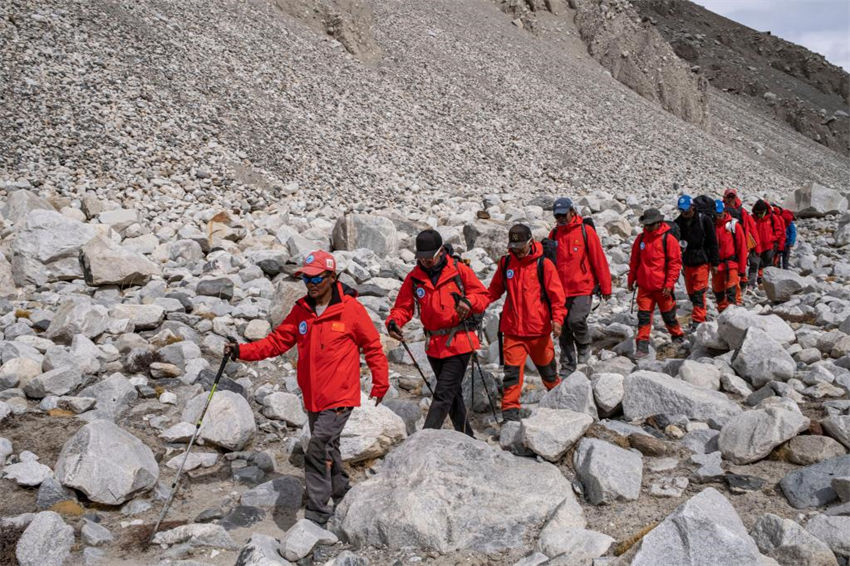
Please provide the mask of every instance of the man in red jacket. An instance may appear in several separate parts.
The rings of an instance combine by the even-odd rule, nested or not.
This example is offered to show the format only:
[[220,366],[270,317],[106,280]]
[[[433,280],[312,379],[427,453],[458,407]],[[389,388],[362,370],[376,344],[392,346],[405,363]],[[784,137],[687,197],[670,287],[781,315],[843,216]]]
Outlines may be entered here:
[[762,284],[762,276],[764,267],[773,266],[773,260],[785,238],[785,230],[783,221],[771,213],[769,204],[765,201],[760,199],[754,205],[752,210],[758,236],[758,245],[756,249],[758,256],[757,272],[758,276],[758,284]]
[[676,302],[674,296],[674,290],[682,265],[680,244],[657,209],[651,208],[646,210],[639,219],[645,230],[636,238],[631,251],[628,284],[629,291],[633,290],[637,284],[638,325],[635,358],[643,358],[649,354],[649,344],[653,312],[657,303],[665,324],[675,343],[683,342],[684,333],[676,317]]
[[739,290],[736,295],[736,303],[741,305],[741,293],[746,290],[749,283],[755,281],[759,263],[759,257],[756,249],[759,245],[758,236],[754,219],[745,208],[735,189],[727,189],[724,194],[724,207],[731,217],[737,220],[739,226],[743,226],[748,250],[748,269],[741,268],[739,272]]
[[553,211],[557,225],[550,233],[549,238],[557,243],[556,265],[566,297],[567,318],[559,340],[561,352],[560,358],[562,378],[576,370],[577,363],[585,363],[589,359],[591,339],[586,321],[590,313],[594,292],[599,292],[605,300],[610,298],[612,290],[610,269],[599,238],[593,226],[586,223],[578,213],[571,199],[559,198],[554,202]]
[[348,476],[344,470],[340,450],[341,433],[353,409],[360,405],[360,350],[362,350],[372,375],[371,397],[379,404],[388,389],[388,362],[383,352],[378,332],[365,309],[356,299],[356,292],[337,281],[335,257],[325,251],[315,251],[307,256],[296,274],[301,276],[307,287],[307,295],[298,300],[281,324],[266,337],[253,343],[241,344],[230,342],[225,346],[224,353],[245,361],[255,361],[283,354],[295,345],[298,351],[297,378],[307,413],[311,436],[305,455],[305,474],[307,497],[305,517],[319,524],[325,524],[334,511],[328,504],[329,498],[338,503],[349,489]]
[[503,418],[507,421],[520,421],[520,398],[524,380],[524,370],[526,359],[530,356],[538,371],[547,390],[552,389],[560,383],[554,353],[554,345],[550,333],[556,338],[561,335],[563,321],[567,313],[565,306],[566,300],[555,265],[543,255],[542,245],[534,241],[529,227],[518,223],[509,230],[508,253],[500,259],[498,269],[489,286],[489,300],[494,303],[507,291],[507,297],[500,316],[499,332],[503,335],[502,352],[504,373],[502,407]]
[[472,322],[467,320],[471,315],[483,313],[489,303],[487,290],[468,266],[449,256],[443,247],[441,235],[435,230],[426,230],[417,235],[416,242],[417,264],[404,280],[386,322],[389,335],[398,340],[403,340],[402,328],[417,310],[428,340],[426,352],[430,364],[437,378],[431,405],[424,424],[425,428],[442,428],[446,415],[450,418],[455,429],[474,437],[462,396],[462,381],[472,352],[481,347]]
[[712,276],[712,287],[719,312],[723,312],[729,304],[736,304],[739,281],[739,274],[746,269],[746,260],[748,253],[745,234],[740,222],[732,217],[725,211],[723,201],[718,199],[715,203],[715,231],[720,261]]

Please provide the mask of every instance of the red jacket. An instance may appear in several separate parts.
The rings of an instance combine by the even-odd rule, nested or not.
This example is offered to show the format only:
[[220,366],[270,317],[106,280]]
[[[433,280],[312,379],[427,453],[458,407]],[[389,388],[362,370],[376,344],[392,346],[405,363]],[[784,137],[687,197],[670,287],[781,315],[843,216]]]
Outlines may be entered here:
[[[435,286],[427,273],[417,264],[405,279],[400,289],[394,305],[386,321],[386,326],[393,320],[402,328],[412,317],[417,304],[421,322],[427,332],[459,327],[461,322],[455,310],[455,303],[452,293],[462,293],[455,281],[455,276],[459,276],[463,285],[465,294],[471,305],[473,313],[482,313],[490,302],[487,290],[468,266],[447,256],[445,266],[442,270]],[[426,352],[429,357],[442,358],[468,353],[481,347],[475,331],[466,332],[461,329],[454,334],[431,334]]]
[[744,207],[740,198],[736,197],[733,207],[726,207],[726,210],[743,225],[745,231],[745,235],[748,239],[747,245],[749,250],[758,248],[759,244],[758,232],[756,226],[754,218]]
[[728,212],[724,213],[715,219],[715,228],[720,260],[717,270],[721,272],[725,271],[729,268],[736,268],[739,273],[746,271],[748,251],[745,232],[740,222],[730,216]]
[[[645,230],[636,238],[632,247],[628,280],[629,286],[636,281],[638,286],[645,291],[660,291],[664,289],[674,289],[682,267],[681,250],[679,243],[675,236],[670,233],[670,227],[665,223],[661,223],[660,227],[654,231]],[[663,242],[666,238],[666,259]]]
[[562,286],[567,297],[583,296],[592,294],[595,286],[599,284],[602,295],[611,295],[612,285],[610,269],[599,238],[593,226],[584,225],[587,241],[586,246],[582,232],[583,219],[577,214],[571,222],[563,226],[556,226],[550,233],[549,238],[557,242],[557,259],[556,263]]
[[306,296],[298,300],[282,323],[266,337],[258,341],[240,345],[239,358],[246,361],[255,361],[283,354],[296,344],[298,353],[297,378],[307,412],[315,412],[338,407],[360,406],[360,348],[372,373],[372,396],[382,398],[388,389],[388,362],[383,352],[379,335],[365,308],[337,282],[330,303],[319,317]]
[[776,224],[780,225],[782,231],[778,235],[779,250],[783,252],[786,242],[786,232],[788,224],[780,208],[775,206],[770,205],[770,214],[773,218]]
[[784,244],[785,236],[785,230],[783,222],[778,216],[769,212],[760,218],[754,217],[756,228],[758,235],[758,245],[756,249],[758,253],[773,249],[774,245]]
[[521,260],[511,253],[502,257],[497,270],[489,286],[489,301],[495,303],[507,289],[508,295],[503,307],[500,319],[500,331],[507,335],[528,337],[548,335],[552,330],[552,319],[562,324],[567,312],[565,305],[566,299],[556,267],[550,260],[543,258],[543,283],[549,302],[548,306],[543,298],[538,271],[538,261],[544,255],[541,243],[533,242],[531,252]]

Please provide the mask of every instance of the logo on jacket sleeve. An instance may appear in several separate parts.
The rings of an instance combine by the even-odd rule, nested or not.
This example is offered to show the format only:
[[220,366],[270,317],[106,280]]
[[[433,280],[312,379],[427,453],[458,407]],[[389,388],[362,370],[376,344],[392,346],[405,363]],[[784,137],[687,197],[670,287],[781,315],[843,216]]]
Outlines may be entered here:
[[508,269],[506,273],[507,280],[508,279],[512,279],[514,276],[514,272],[512,269]]
[[416,290],[416,296],[420,299],[424,298],[425,294],[425,289],[422,287],[418,287]]
[[298,330],[301,335],[305,335],[307,332],[308,326],[306,321],[301,321],[298,326]]

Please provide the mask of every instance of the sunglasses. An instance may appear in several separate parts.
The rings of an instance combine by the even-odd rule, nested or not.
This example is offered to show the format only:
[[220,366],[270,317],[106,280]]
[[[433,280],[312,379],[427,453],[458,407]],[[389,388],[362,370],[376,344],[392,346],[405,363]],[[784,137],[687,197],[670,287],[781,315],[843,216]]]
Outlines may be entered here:
[[314,285],[322,283],[326,278],[328,276],[322,275],[314,276],[302,275],[301,277],[302,281],[306,284],[314,284]]
[[429,257],[421,258],[418,259],[421,261],[428,261],[437,259],[440,253],[443,249],[442,245],[441,247],[436,250],[433,256]]

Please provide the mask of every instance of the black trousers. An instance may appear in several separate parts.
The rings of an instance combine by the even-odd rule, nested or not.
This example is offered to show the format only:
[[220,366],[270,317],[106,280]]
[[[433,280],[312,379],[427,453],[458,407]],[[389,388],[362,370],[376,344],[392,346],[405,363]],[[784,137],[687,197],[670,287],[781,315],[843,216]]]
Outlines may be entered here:
[[568,314],[562,329],[562,333],[559,339],[560,349],[560,366],[563,372],[570,373],[576,369],[577,362],[576,353],[576,346],[582,347],[588,346],[591,342],[587,321],[591,308],[593,296],[588,295],[567,298],[566,303]]
[[349,477],[343,466],[340,450],[340,441],[341,433],[353,410],[350,406],[307,413],[311,436],[305,455],[305,476],[307,500],[305,518],[324,525],[333,513],[333,508],[328,504],[330,499],[340,500],[349,489]]
[[424,428],[441,429],[446,418],[449,416],[455,430],[474,436],[462,395],[462,382],[472,353],[468,353],[442,358],[427,357],[436,377],[436,384],[431,405],[425,420]]

